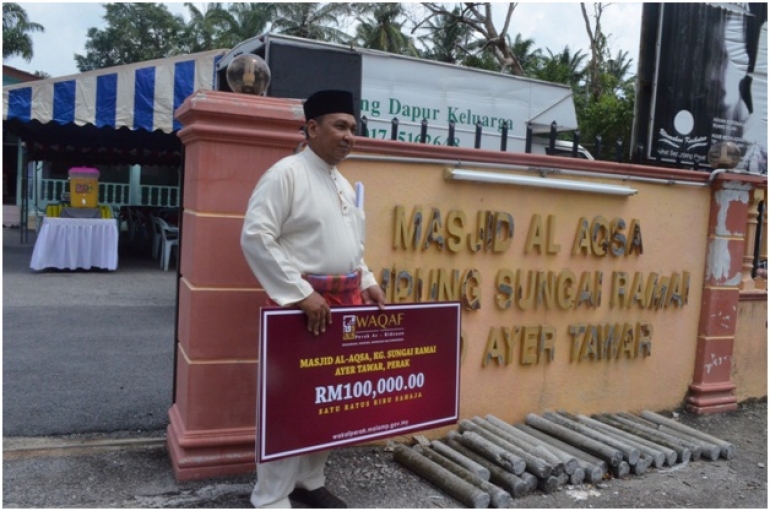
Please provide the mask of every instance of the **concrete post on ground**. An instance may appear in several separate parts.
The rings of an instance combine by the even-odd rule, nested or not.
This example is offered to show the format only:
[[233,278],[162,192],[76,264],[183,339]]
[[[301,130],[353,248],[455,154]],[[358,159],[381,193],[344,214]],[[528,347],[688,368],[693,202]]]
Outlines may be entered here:
[[304,120],[300,101],[260,97],[231,93],[207,91],[192,94],[176,112],[184,127],[178,134],[185,146],[183,214],[178,311],[178,337],[176,341],[176,377],[174,403],[169,412],[168,445],[177,480],[189,480],[253,471],[255,466],[255,437],[259,307],[265,303],[265,294],[246,263],[240,247],[240,234],[248,199],[261,174],[282,157],[289,155],[302,140],[299,130]]
[[716,179],[712,189],[706,266],[699,325],[693,381],[690,385],[686,399],[686,408],[693,413],[702,414],[725,412],[737,409],[737,399],[734,392],[736,387],[731,381],[733,347],[735,338],[744,251],[744,242],[750,199],[754,187],[761,184],[761,177],[742,174],[722,174]]

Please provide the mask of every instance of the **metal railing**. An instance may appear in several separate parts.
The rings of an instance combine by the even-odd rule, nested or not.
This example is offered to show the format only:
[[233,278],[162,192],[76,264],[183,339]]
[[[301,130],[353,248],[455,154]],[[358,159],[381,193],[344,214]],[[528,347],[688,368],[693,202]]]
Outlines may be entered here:
[[[470,147],[470,134],[473,133],[473,148],[481,149],[483,137],[499,138],[499,145],[487,144],[486,148],[493,149],[498,147],[501,152],[509,151],[509,141],[513,139],[521,140],[521,136],[510,136],[513,127],[510,121],[503,123],[495,133],[484,132],[484,126],[480,121],[473,125],[474,130],[458,128],[454,121],[448,122],[447,127],[429,125],[425,118],[420,122],[401,121],[396,117],[388,121],[381,119],[372,119],[362,116],[359,123],[361,136],[398,141],[456,147],[460,146],[460,139],[455,135],[459,130],[466,134],[466,145]],[[587,146],[582,148],[580,130],[572,130],[571,140],[565,140],[559,136],[556,121],[552,121],[547,135],[535,137],[532,123],[526,123],[524,153],[532,153],[533,141],[536,138],[546,142],[546,154],[578,158],[590,148],[594,159],[601,160],[605,154],[605,145],[612,154],[611,160],[620,163],[651,164],[679,169],[688,169],[696,171],[707,171],[711,170],[705,157],[696,156],[690,161],[683,159],[684,152],[678,152],[675,159],[664,159],[659,150],[653,159],[645,157],[645,147],[640,144],[634,148],[626,147],[620,138],[614,141],[605,141],[601,135],[595,135],[592,148],[590,143],[583,142]],[[389,138],[387,129],[370,129],[370,123],[390,125]],[[433,134],[428,131],[433,129]]]
[[145,185],[140,187],[141,193],[141,205],[146,206],[171,207],[178,207],[179,203],[179,186],[153,186]]
[[119,206],[130,205],[130,188],[128,184],[116,183],[103,183],[99,182],[99,203],[114,206]]
[[[100,182],[98,203],[115,207],[130,206],[179,207],[179,186],[140,185],[139,193],[139,203],[131,202],[130,185],[123,183],[116,183]],[[40,179],[37,203],[38,210],[44,210],[48,204],[60,202],[64,193],[69,191],[69,179]]]
[[[396,116],[390,122],[390,140],[426,144],[439,144],[454,147],[460,147],[460,139],[456,136],[458,129],[455,121],[449,121],[446,129],[433,127],[439,131],[446,134],[446,138],[441,138],[441,135],[433,137],[429,133],[429,124],[425,118],[419,124],[419,136],[399,129],[402,123]],[[563,141],[558,138],[557,124],[555,120],[551,124],[547,139],[546,154],[579,157],[580,149],[580,133],[578,129],[572,132],[571,151],[566,154],[562,151],[557,151],[557,141]],[[369,123],[374,121],[364,116],[360,120],[360,136],[378,138],[387,139],[387,130],[382,129],[370,130]],[[510,123],[503,123],[499,129],[499,150],[503,152],[508,151],[511,127]],[[484,125],[479,121],[474,125],[473,136],[473,148],[481,149],[483,136],[495,136],[483,131]],[[532,123],[527,123],[526,128],[524,153],[531,153],[533,144],[534,132]],[[618,139],[615,143],[615,159],[619,162],[623,161],[624,148],[622,140]],[[602,136],[596,136],[594,142],[596,156],[602,153]],[[418,126],[414,123],[407,122],[408,126]],[[471,133],[466,128],[461,131]],[[521,139],[520,135],[514,138]]]

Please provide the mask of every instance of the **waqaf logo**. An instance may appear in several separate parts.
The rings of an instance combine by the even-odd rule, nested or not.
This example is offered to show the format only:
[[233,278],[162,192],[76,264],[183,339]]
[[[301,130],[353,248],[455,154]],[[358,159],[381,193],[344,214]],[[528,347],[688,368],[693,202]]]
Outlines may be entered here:
[[342,328],[343,334],[342,336],[343,340],[354,340],[356,337],[355,333],[356,331],[356,315],[347,315],[343,316],[342,323]]

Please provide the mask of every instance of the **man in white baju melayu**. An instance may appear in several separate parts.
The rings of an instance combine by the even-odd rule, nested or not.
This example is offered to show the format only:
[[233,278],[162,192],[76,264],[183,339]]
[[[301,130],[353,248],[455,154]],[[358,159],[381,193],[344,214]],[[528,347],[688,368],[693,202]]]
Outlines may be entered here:
[[[330,305],[384,304],[384,294],[364,262],[364,213],[355,203],[355,193],[349,182],[335,168],[350,152],[355,142],[355,121],[352,95],[345,91],[321,91],[312,95],[303,105],[306,119],[307,149],[278,162],[263,175],[252,194],[245,217],[241,240],[242,249],[250,267],[272,301],[281,306],[298,306],[306,313],[308,330],[318,335],[331,323]],[[326,451],[258,464],[256,485],[250,498],[254,507],[291,507],[289,497],[312,507],[342,508],[346,504],[325,488],[324,465],[330,453]],[[307,425],[287,425],[285,427],[303,427]]]

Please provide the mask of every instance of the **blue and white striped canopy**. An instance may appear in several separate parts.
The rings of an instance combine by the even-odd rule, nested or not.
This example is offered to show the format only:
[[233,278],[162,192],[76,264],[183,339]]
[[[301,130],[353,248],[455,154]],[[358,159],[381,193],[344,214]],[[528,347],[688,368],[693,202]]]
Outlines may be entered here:
[[174,118],[174,112],[190,94],[198,90],[213,90],[216,84],[215,64],[228,50],[213,50],[204,52],[114,67],[63,77],[42,80],[3,87],[3,120],[24,122],[37,121],[43,124],[54,122],[63,125],[70,125],[120,128],[126,127],[132,130],[160,131],[170,133],[182,127]]

